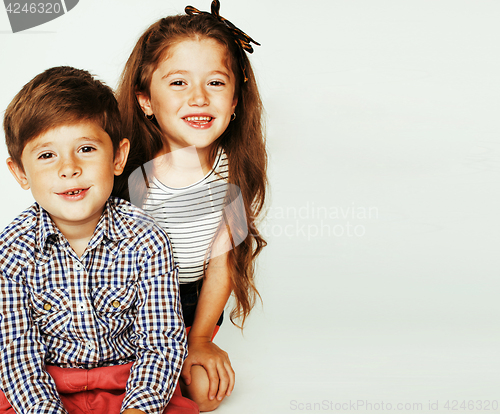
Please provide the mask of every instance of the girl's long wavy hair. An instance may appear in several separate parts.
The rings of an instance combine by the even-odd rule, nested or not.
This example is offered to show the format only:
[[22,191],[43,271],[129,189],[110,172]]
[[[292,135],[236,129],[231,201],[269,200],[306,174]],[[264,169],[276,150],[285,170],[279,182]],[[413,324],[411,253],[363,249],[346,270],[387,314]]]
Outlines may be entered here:
[[[220,146],[224,149],[228,158],[230,188],[239,188],[244,207],[244,218],[237,210],[225,209],[224,220],[228,231],[234,240],[237,232],[247,238],[228,252],[228,265],[236,304],[230,315],[231,322],[241,328],[259,296],[254,280],[256,257],[267,244],[257,229],[256,222],[263,208],[267,183],[267,158],[262,119],[263,109],[254,74],[246,54],[240,52],[233,36],[223,23],[208,15],[178,15],[162,18],[147,29],[137,42],[124,68],[117,91],[117,98],[123,121],[123,136],[129,138],[131,145],[130,154],[124,173],[116,178],[113,194],[129,200],[141,206],[147,194],[148,177],[151,173],[145,165],[162,151],[166,145],[158,124],[146,118],[136,98],[136,93],[141,92],[150,96],[150,86],[153,73],[166,56],[170,47],[185,40],[193,39],[214,39],[225,47],[230,66],[236,79],[235,95],[239,98],[235,111],[236,116],[225,131],[214,143],[211,149],[212,163]],[[243,66],[248,80],[244,82]],[[142,174],[131,173],[142,170]]]

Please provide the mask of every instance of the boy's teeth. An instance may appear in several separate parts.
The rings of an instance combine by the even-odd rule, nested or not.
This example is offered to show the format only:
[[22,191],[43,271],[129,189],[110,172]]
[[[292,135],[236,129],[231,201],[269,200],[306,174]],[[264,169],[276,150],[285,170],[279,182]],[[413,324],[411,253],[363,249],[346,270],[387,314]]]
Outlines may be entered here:
[[75,195],[79,194],[84,190],[79,190],[75,191],[71,191],[66,193],[66,194],[71,195]]
[[206,116],[195,116],[191,117],[187,117],[185,118],[188,122],[199,121],[209,121],[213,118]]

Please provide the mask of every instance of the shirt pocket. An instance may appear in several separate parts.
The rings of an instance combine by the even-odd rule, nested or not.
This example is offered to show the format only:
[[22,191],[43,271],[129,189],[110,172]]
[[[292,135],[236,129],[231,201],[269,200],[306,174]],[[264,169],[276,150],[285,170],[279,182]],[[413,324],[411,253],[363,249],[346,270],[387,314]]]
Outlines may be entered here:
[[95,311],[97,316],[111,333],[115,335],[125,330],[130,327],[135,319],[136,313],[135,303],[136,299],[136,290],[134,286],[122,288],[118,288],[106,286],[101,286],[94,289],[92,293]]
[[62,289],[54,289],[54,290],[39,292],[32,292],[32,313],[34,321],[38,326],[42,334],[50,336],[61,336],[66,337],[69,330],[69,326],[71,321],[71,312],[69,296],[66,290]]

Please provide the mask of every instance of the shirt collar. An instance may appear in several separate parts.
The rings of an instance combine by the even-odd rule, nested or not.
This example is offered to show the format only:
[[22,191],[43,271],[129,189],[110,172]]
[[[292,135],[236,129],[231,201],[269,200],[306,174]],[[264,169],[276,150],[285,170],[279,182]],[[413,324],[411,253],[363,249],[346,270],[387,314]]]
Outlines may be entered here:
[[[109,197],[107,201],[103,212],[92,237],[89,243],[89,247],[93,248],[102,242],[104,236],[111,241],[117,241],[136,236],[133,230],[133,226],[129,218],[122,213],[128,211],[125,201]],[[37,210],[36,238],[39,250],[42,251],[46,248],[46,242],[54,237],[60,240],[63,236],[50,217],[47,211],[35,203]]]
[[110,197],[107,201],[103,212],[92,237],[89,243],[89,247],[92,248],[99,244],[104,237],[111,241],[118,241],[124,239],[131,238],[136,235],[127,219],[123,214],[124,208],[121,204],[126,203],[122,200]]
[[48,239],[53,235],[58,238],[62,235],[59,229],[55,225],[49,215],[47,211],[38,205],[38,203],[34,203],[37,209],[36,219],[37,217],[36,226],[36,240],[38,241],[38,245],[39,251],[43,251],[46,245]]

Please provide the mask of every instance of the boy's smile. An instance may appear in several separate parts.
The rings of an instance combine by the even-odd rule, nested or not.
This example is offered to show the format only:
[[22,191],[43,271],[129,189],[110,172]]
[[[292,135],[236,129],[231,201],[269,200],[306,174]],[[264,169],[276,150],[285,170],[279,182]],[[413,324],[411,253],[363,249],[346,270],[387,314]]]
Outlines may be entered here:
[[10,159],[7,161],[9,168],[23,189],[31,189],[34,198],[49,214],[56,225],[66,237],[65,230],[73,229],[77,226],[84,226],[80,229],[85,233],[93,232],[113,187],[114,176],[122,173],[128,151],[128,140],[122,140],[115,158],[112,142],[108,134],[95,122],[88,121],[80,123],[53,128],[27,143],[22,153],[21,160],[24,171]]

